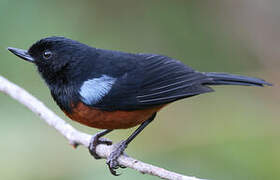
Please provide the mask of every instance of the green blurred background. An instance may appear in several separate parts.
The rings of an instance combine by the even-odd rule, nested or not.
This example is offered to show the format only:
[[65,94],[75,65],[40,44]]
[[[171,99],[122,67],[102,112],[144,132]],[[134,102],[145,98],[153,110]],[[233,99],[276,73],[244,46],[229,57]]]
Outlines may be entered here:
[[[207,94],[176,102],[161,111],[154,122],[130,145],[126,152],[138,159],[176,172],[214,180],[252,179],[256,180],[271,179],[280,179],[280,154],[279,88],[280,44],[279,33],[280,1],[274,0],[225,0],[188,1],[178,0],[133,1],[129,0],[113,1],[82,1],[0,0],[0,74],[28,90],[75,127],[93,135],[97,130],[84,127],[67,119],[54,103],[46,86],[37,73],[33,65],[19,59],[6,50],[8,46],[27,49],[34,41],[44,37],[56,35],[68,37],[96,47],[132,52],[160,53],[178,59],[200,71],[219,71],[261,77],[274,83],[274,87],[261,88],[243,87],[215,87],[216,92]],[[0,93],[0,152],[0,179],[37,179],[83,179],[158,179],[154,177],[141,174],[129,169],[120,170],[123,174],[117,178],[111,176],[103,160],[97,161],[90,157],[86,148],[74,150],[62,136],[19,103]],[[128,136],[135,129],[114,131],[108,138],[118,141]]]

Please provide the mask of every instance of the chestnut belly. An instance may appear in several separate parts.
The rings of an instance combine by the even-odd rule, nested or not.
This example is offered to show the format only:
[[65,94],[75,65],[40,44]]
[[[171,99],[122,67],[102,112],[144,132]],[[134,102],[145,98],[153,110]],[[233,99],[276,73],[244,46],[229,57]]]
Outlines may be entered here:
[[87,126],[102,129],[124,129],[133,127],[140,124],[146,120],[150,117],[156,112],[160,110],[163,106],[163,105],[147,109],[138,110],[130,111],[119,111],[121,110],[113,111],[106,111],[98,109],[91,107],[89,107],[82,103],[78,103],[73,109],[71,113],[64,113],[71,119]]

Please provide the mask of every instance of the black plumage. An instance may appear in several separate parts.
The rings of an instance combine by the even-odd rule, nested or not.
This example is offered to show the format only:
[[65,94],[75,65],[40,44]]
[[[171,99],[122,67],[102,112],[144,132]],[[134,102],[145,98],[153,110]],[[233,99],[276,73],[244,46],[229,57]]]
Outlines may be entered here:
[[[143,109],[172,102],[176,100],[201,94],[214,91],[208,85],[240,85],[261,86],[270,84],[260,79],[223,73],[202,73],[194,70],[181,62],[165,56],[153,54],[135,54],[109,50],[94,48],[76,41],[62,37],[50,37],[38,41],[29,48],[28,52],[35,60],[38,70],[50,88],[52,96],[60,107],[66,111],[71,111],[71,106],[82,100],[78,92],[84,82],[89,79],[98,78],[104,74],[117,79],[109,92],[97,103],[87,105],[101,109],[110,111],[119,110],[132,110]],[[48,60],[44,59],[42,53],[47,50],[53,52],[53,57]]]
[[135,54],[94,48],[76,41],[62,37],[49,37],[41,40],[32,45],[28,51],[14,48],[8,48],[11,52],[25,60],[32,62],[37,66],[39,72],[48,86],[55,101],[68,117],[87,126],[99,128],[106,130],[95,135],[91,140],[89,147],[89,151],[96,159],[100,158],[95,151],[98,144],[111,144],[111,142],[98,139],[115,129],[128,128],[141,124],[126,140],[118,144],[108,158],[107,163],[112,174],[117,175],[115,169],[119,168],[118,159],[130,142],[155,118],[156,114],[161,108],[167,104],[177,100],[213,91],[210,85],[234,85],[257,86],[272,85],[261,79],[224,73],[216,73],[212,72],[208,73],[196,71],[180,62],[166,56],[151,54]]

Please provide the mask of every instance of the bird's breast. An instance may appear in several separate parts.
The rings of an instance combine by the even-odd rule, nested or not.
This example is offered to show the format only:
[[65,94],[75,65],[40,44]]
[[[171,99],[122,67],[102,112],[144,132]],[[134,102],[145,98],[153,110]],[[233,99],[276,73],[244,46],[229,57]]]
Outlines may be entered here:
[[72,112],[71,113],[65,112],[66,115],[73,120],[87,126],[102,129],[124,129],[133,127],[140,124],[146,120],[150,117],[156,112],[160,110],[164,105],[159,106],[146,109],[137,110],[129,111],[124,111],[120,110],[114,111],[106,111],[91,107],[88,106],[81,102],[76,105],[76,106],[72,108]]

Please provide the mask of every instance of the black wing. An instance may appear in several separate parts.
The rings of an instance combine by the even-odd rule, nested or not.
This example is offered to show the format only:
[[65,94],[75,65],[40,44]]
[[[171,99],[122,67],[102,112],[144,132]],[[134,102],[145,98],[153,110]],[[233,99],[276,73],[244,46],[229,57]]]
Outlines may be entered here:
[[[165,56],[150,54],[139,54],[133,55],[129,54],[129,56],[121,56],[124,57],[123,61],[130,62],[130,66],[133,67],[128,70],[122,71],[125,67],[119,69],[122,74],[117,80],[110,91],[98,104],[94,104],[93,106],[106,110],[130,110],[141,109],[149,107],[169,103],[184,98],[204,93],[213,91],[212,89],[202,84],[209,81],[211,78],[202,73],[195,71],[189,67],[178,61]],[[114,62],[118,64],[120,60],[119,59]]]
[[199,72],[195,71],[189,67],[178,61],[165,56],[149,54],[140,54],[143,58],[142,66],[145,72],[144,79],[140,88],[140,92],[136,97],[140,104],[145,105],[156,105],[169,103],[175,101],[179,99],[213,91],[212,89],[201,84],[208,82],[210,78]]

